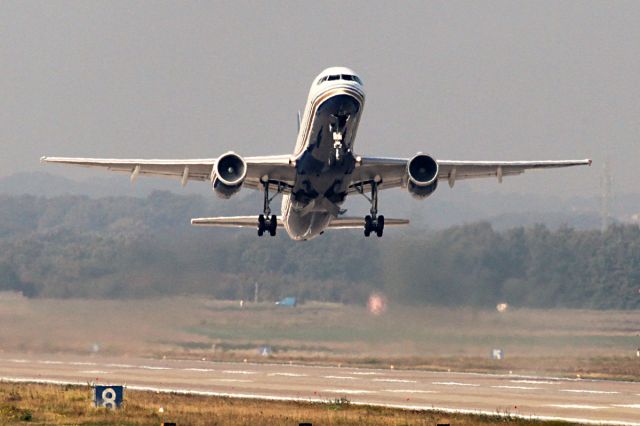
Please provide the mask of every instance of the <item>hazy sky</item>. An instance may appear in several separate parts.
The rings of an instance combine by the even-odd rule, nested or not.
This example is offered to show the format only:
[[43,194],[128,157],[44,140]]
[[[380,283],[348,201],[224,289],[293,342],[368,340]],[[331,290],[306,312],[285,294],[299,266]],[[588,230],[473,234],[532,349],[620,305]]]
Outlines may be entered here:
[[70,175],[74,173],[62,167],[38,165],[40,155],[124,157],[214,157],[232,148],[243,155],[290,153],[295,143],[297,110],[303,107],[311,81],[322,69],[336,64],[352,67],[363,77],[368,97],[356,145],[358,153],[407,157],[420,150],[445,159],[556,159],[593,157],[594,167],[534,173],[507,179],[501,188],[494,180],[473,186],[479,190],[588,195],[598,193],[602,161],[610,158],[618,191],[636,191],[640,175],[640,2],[601,1],[421,2],[279,2],[9,1],[0,1],[0,176],[24,170],[39,170]]

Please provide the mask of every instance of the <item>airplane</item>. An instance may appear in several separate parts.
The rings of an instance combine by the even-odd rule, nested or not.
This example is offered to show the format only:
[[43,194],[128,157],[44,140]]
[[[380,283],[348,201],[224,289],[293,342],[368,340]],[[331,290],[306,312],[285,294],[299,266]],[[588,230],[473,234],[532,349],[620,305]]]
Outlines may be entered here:
[[[275,236],[277,228],[283,226],[292,240],[309,240],[320,235],[327,229],[362,229],[366,238],[373,234],[382,237],[385,227],[407,225],[409,220],[388,218],[378,214],[378,191],[393,188],[403,188],[416,198],[425,199],[435,191],[440,181],[445,180],[452,189],[457,180],[494,177],[501,183],[504,176],[518,175],[529,169],[556,168],[591,164],[591,160],[531,161],[462,161],[440,160],[428,154],[418,153],[411,158],[393,158],[358,155],[354,150],[354,144],[365,101],[364,85],[360,77],[351,69],[343,67],[332,67],[324,70],[313,80],[303,114],[298,113],[298,134],[294,152],[288,155],[244,157],[232,151],[227,152],[216,158],[194,159],[124,159],[41,157],[42,163],[61,163],[129,173],[132,183],[140,174],[179,178],[183,187],[189,180],[210,182],[215,193],[223,198],[229,198],[244,187],[263,191],[263,213],[254,216],[214,217],[195,218],[190,221],[194,226],[245,227],[257,229],[258,236],[268,235]],[[363,217],[347,217],[341,206],[350,194],[362,194],[371,204],[370,213]],[[282,193],[281,217],[271,213],[270,205],[274,198]]]

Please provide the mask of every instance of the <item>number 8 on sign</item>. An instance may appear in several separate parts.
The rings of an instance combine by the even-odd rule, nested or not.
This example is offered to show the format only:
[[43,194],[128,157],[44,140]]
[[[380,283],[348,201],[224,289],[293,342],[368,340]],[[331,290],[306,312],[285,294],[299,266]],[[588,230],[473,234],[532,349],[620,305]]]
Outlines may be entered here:
[[124,393],[124,387],[120,385],[111,385],[107,386],[103,385],[96,385],[94,389],[95,389],[95,407],[105,407],[111,409],[116,409],[120,407],[123,401]]
[[103,406],[107,408],[115,409],[117,407],[116,402],[116,397],[117,397],[116,393],[113,388],[107,388],[105,389],[104,389],[101,396],[102,396]]

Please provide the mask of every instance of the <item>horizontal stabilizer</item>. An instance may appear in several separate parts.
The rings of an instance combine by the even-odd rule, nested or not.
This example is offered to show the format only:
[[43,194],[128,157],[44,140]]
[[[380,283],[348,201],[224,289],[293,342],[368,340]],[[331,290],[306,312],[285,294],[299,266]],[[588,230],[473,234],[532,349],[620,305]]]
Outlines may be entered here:
[[[199,218],[194,218],[190,221],[192,225],[201,226],[224,227],[240,228],[245,227],[253,228],[257,229],[258,225],[258,218],[257,214],[252,216],[237,216],[221,217]],[[282,227],[282,224],[279,217],[277,217],[278,221],[278,227]]]
[[[339,217],[333,219],[329,224],[328,228],[333,229],[363,229],[365,224],[364,217]],[[390,227],[401,226],[409,224],[409,219],[403,219],[385,218],[385,228]]]

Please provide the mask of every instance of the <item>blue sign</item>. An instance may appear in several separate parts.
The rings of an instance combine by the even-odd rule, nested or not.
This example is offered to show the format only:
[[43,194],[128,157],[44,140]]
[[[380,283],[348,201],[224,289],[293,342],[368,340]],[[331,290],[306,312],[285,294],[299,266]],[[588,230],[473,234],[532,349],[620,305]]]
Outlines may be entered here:
[[104,385],[95,385],[94,388],[95,392],[94,396],[95,406],[98,407],[104,407],[112,409],[120,408],[123,402],[124,398],[124,386]]

